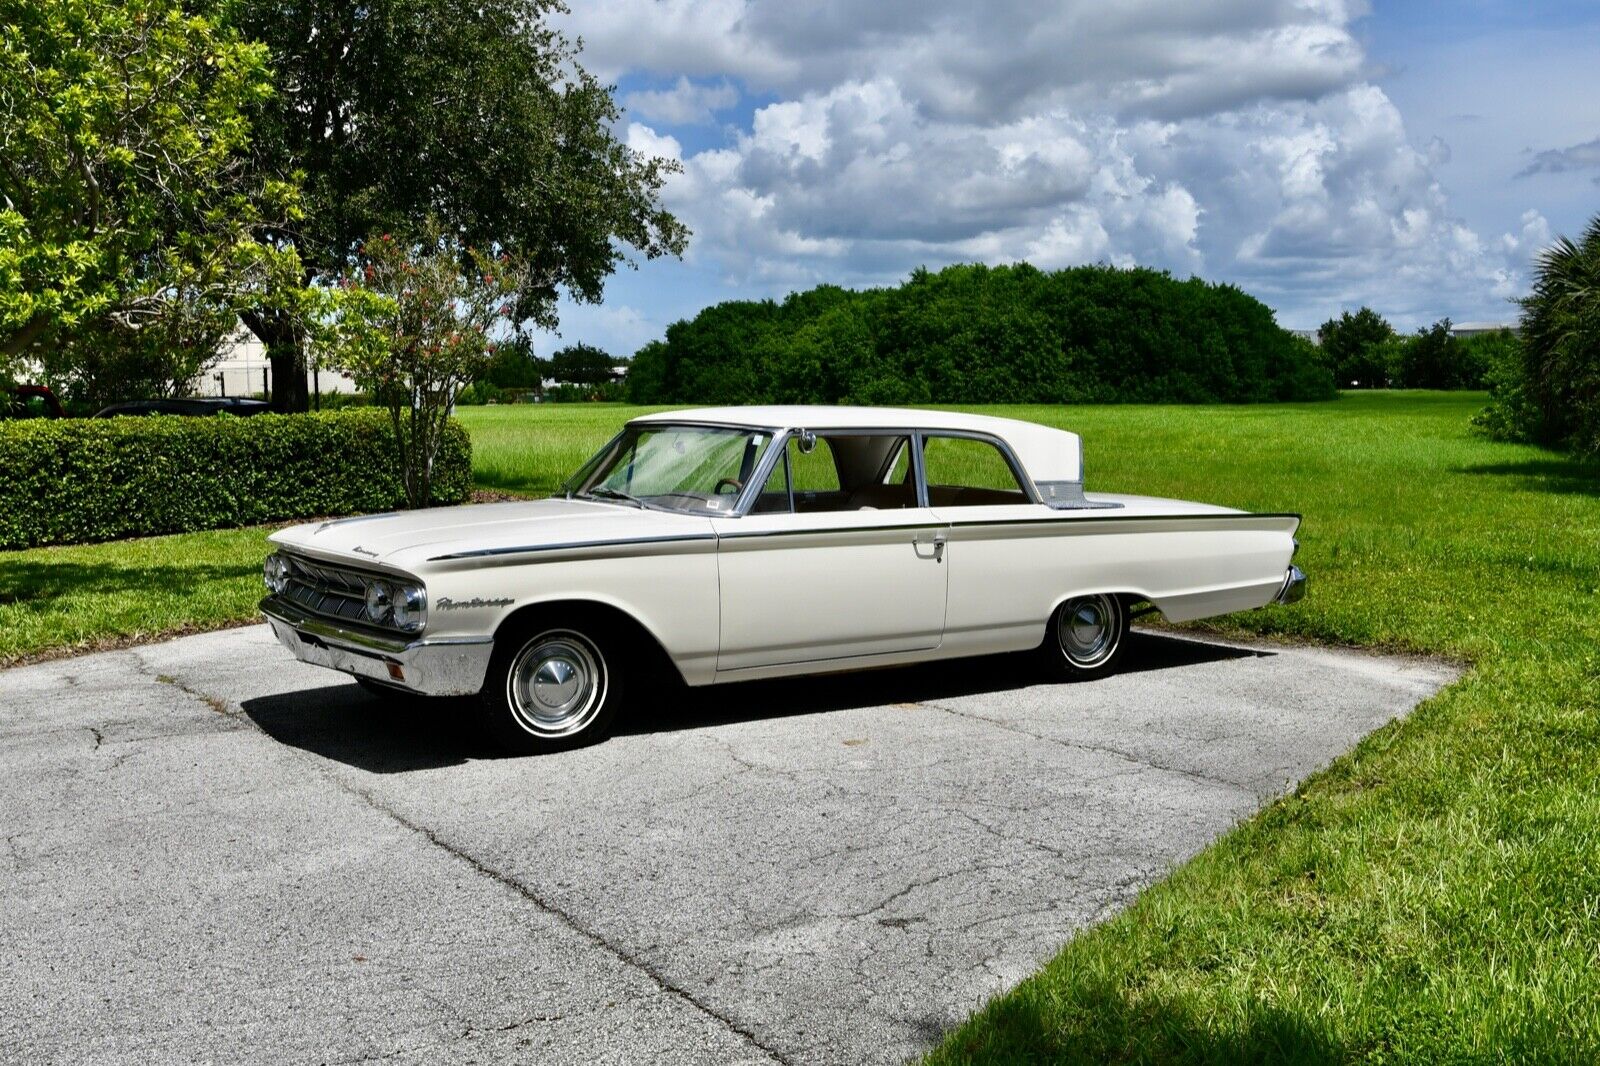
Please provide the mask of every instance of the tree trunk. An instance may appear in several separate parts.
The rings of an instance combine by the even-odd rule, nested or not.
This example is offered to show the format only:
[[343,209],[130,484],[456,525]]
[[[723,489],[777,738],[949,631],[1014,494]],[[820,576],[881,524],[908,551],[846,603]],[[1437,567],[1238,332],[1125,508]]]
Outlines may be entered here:
[[248,311],[241,316],[246,325],[263,343],[271,369],[271,410],[281,413],[308,412],[310,404],[303,336],[291,317],[275,311]]

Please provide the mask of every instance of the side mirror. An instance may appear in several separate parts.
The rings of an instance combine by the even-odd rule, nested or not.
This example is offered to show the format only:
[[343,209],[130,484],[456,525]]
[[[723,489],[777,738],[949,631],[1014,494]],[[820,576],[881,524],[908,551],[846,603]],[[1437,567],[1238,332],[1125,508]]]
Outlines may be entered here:
[[815,449],[817,442],[817,438],[814,432],[803,429],[798,432],[797,442],[799,451],[803,454],[809,454]]

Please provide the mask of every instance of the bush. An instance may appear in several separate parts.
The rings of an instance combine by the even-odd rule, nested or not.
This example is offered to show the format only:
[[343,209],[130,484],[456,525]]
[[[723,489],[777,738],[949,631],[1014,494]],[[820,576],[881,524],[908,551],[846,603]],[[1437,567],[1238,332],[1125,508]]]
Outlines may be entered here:
[[1578,243],[1563,236],[1536,256],[1534,283],[1530,295],[1522,300],[1520,358],[1514,364],[1504,359],[1493,373],[1491,406],[1474,420],[1493,435],[1510,439],[1527,440],[1589,456],[1600,456],[1600,216],[1592,218]]
[[857,291],[825,286],[775,301],[722,303],[668,328],[665,338],[639,350],[627,376],[628,396],[636,403],[976,403],[1247,402],[1332,399],[1333,378],[1315,347],[1278,327],[1269,308],[1236,288],[1192,279],[1180,282],[1164,272],[1096,266],[1046,272],[1021,264],[1007,267],[951,266],[935,274],[921,269],[899,288]]
[[[305,517],[381,511],[403,506],[406,498],[387,412],[369,411],[291,415],[164,417],[0,422],[0,545],[4,549],[191,531]],[[466,500],[471,486],[470,444],[462,427],[452,421],[440,451],[435,476],[435,500],[441,503]]]

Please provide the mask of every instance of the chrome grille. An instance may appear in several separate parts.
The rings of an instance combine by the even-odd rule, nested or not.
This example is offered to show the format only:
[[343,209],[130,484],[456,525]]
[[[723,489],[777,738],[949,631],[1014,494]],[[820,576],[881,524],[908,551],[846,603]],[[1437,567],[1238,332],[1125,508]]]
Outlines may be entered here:
[[331,618],[369,624],[365,614],[366,583],[361,575],[323,564],[316,563],[291,555],[283,554],[288,566],[288,580],[282,596],[312,612]]

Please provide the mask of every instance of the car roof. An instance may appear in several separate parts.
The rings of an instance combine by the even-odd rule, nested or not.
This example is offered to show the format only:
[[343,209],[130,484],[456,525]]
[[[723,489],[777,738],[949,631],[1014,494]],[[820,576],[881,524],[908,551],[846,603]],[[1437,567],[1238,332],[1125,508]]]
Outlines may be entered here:
[[905,408],[810,405],[769,405],[709,407],[660,412],[635,418],[629,424],[695,423],[780,430],[803,428],[819,432],[867,429],[944,431],[982,434],[999,438],[1009,445],[1034,481],[1082,481],[1081,441],[1076,433],[1021,420],[961,412]]

